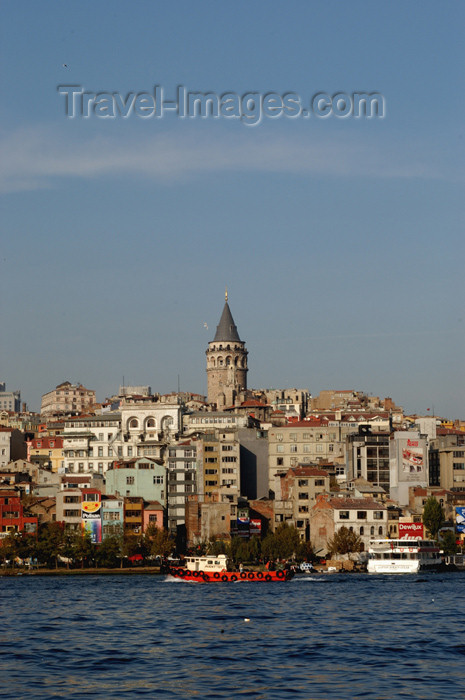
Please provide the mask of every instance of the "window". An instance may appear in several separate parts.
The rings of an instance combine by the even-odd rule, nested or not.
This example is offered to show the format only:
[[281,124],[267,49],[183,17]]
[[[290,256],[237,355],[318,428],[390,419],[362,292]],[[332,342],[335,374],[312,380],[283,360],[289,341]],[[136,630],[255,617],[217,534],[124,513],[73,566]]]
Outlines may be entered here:
[[364,528],[362,525],[360,528],[360,534],[361,536],[364,535]]
[[308,480],[306,479],[301,479],[299,480],[298,481],[298,485],[299,487],[308,486]]
[[279,443],[276,447],[276,451],[279,453],[283,453],[284,451],[284,445],[280,444]]
[[97,502],[101,499],[99,499],[99,494],[95,493],[86,493],[88,494],[84,494],[83,500],[87,502]]
[[361,519],[366,520],[367,516],[367,512],[365,511],[357,511],[357,519]]
[[383,534],[383,528],[381,525],[378,529],[378,533],[381,537]]
[[465,463],[453,463],[453,469],[456,470],[465,470]]
[[383,511],[374,511],[373,515],[374,519],[381,520],[383,519]]
[[277,466],[283,466],[284,461],[282,457],[278,457],[277,460]]
[[133,449],[132,446],[128,446],[127,451],[127,455],[128,457],[132,457],[133,453]]
[[98,448],[98,457],[103,457],[103,448],[104,447],[100,446]]
[[315,486],[324,486],[325,482],[324,483],[324,479],[315,479]]
[[154,475],[153,478],[153,484],[163,484],[163,476],[161,475]]
[[297,445],[291,445],[290,448],[290,452],[293,453],[297,453]]
[[373,537],[375,534],[375,527],[373,526],[372,525],[370,529],[370,533]]
[[289,437],[290,441],[295,442],[297,441],[297,434],[295,433],[290,433]]
[[205,452],[213,452],[214,450],[214,446],[208,445],[206,445],[205,448]]
[[111,457],[113,456],[113,449],[112,447],[108,447],[108,456]]
[[344,520],[348,520],[349,518],[349,511],[340,511],[339,514],[339,519]]
[[304,492],[299,492],[298,495],[298,499],[301,500],[308,500],[309,496],[308,493]]
[[135,482],[135,477],[133,476],[127,476],[126,479],[126,484],[129,485],[133,485]]

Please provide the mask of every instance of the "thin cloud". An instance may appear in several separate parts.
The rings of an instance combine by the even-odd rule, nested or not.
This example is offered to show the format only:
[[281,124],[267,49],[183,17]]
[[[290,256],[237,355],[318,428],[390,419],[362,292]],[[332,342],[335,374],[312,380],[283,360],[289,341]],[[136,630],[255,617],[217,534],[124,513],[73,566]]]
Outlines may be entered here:
[[442,178],[446,176],[434,159],[426,160],[422,154],[427,150],[419,147],[409,153],[386,142],[381,146],[357,135],[315,137],[300,137],[295,134],[277,137],[269,132],[262,133],[255,129],[233,134],[211,134],[187,132],[181,136],[170,133],[149,137],[129,138],[122,143],[120,136],[85,138],[81,133],[71,140],[62,132],[48,128],[34,127],[0,135],[0,147],[2,154],[0,165],[0,193],[53,188],[61,178],[92,179],[114,177],[139,177],[150,178],[167,184],[204,175],[232,172],[299,174],[311,176],[401,178]]

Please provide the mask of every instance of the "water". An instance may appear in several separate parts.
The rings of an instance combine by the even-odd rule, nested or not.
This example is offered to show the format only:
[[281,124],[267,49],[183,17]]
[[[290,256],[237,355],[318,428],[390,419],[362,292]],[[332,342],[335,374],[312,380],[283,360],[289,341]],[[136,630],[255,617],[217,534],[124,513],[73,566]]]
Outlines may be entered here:
[[465,698],[464,660],[465,646],[460,609],[465,593],[465,574],[402,576],[326,575],[302,577],[283,584],[248,583],[200,585],[153,576],[17,577],[0,579],[0,698],[155,698],[243,698],[252,700],[342,698]]

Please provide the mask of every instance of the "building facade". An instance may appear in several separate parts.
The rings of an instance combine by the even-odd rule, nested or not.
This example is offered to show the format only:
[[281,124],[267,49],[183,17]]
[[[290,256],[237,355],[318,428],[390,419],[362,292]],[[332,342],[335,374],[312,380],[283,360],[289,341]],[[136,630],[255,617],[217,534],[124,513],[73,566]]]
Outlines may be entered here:
[[0,410],[18,413],[21,409],[21,398],[20,391],[6,391],[6,382],[0,382]]
[[59,385],[53,390],[43,395],[41,403],[41,414],[46,416],[56,414],[64,413],[77,414],[85,412],[95,404],[96,400],[96,395],[94,390],[87,389],[80,384],[71,384],[68,380]]
[[310,536],[313,549],[317,554],[327,552],[329,541],[339,529],[345,527],[360,537],[365,551],[368,549],[370,539],[386,537],[388,523],[387,510],[384,505],[371,499],[346,498],[332,497],[328,495],[319,495],[315,504],[311,509],[310,520]]
[[161,502],[162,506],[166,505],[167,487],[166,468],[154,459],[143,457],[128,460],[116,461],[106,472],[105,479],[107,492],[122,497],[142,497],[148,500]]

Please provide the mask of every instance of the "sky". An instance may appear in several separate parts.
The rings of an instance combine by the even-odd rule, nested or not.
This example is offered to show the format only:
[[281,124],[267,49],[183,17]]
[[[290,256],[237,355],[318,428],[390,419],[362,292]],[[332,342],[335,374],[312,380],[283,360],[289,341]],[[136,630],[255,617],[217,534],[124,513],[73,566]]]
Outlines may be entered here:
[[[167,2],[114,0],[110,3],[7,0],[0,7],[0,227],[0,378],[36,411],[42,395],[66,379],[96,390],[98,401],[115,393],[122,383],[150,385],[158,393],[181,390],[206,393],[205,351],[222,313],[226,285],[233,317],[249,352],[249,388],[307,388],[314,396],[324,389],[353,389],[392,399],[407,411],[464,419],[464,121],[465,5],[450,0],[374,3],[370,0],[312,2]],[[148,119],[134,112],[105,119],[99,110],[67,117],[61,86],[69,85],[89,93],[152,94],[157,84],[172,101],[180,84],[188,91],[238,95],[297,94],[307,106],[315,94],[379,93],[385,99],[383,118],[267,116],[253,126],[244,118],[181,118],[173,111]]]

